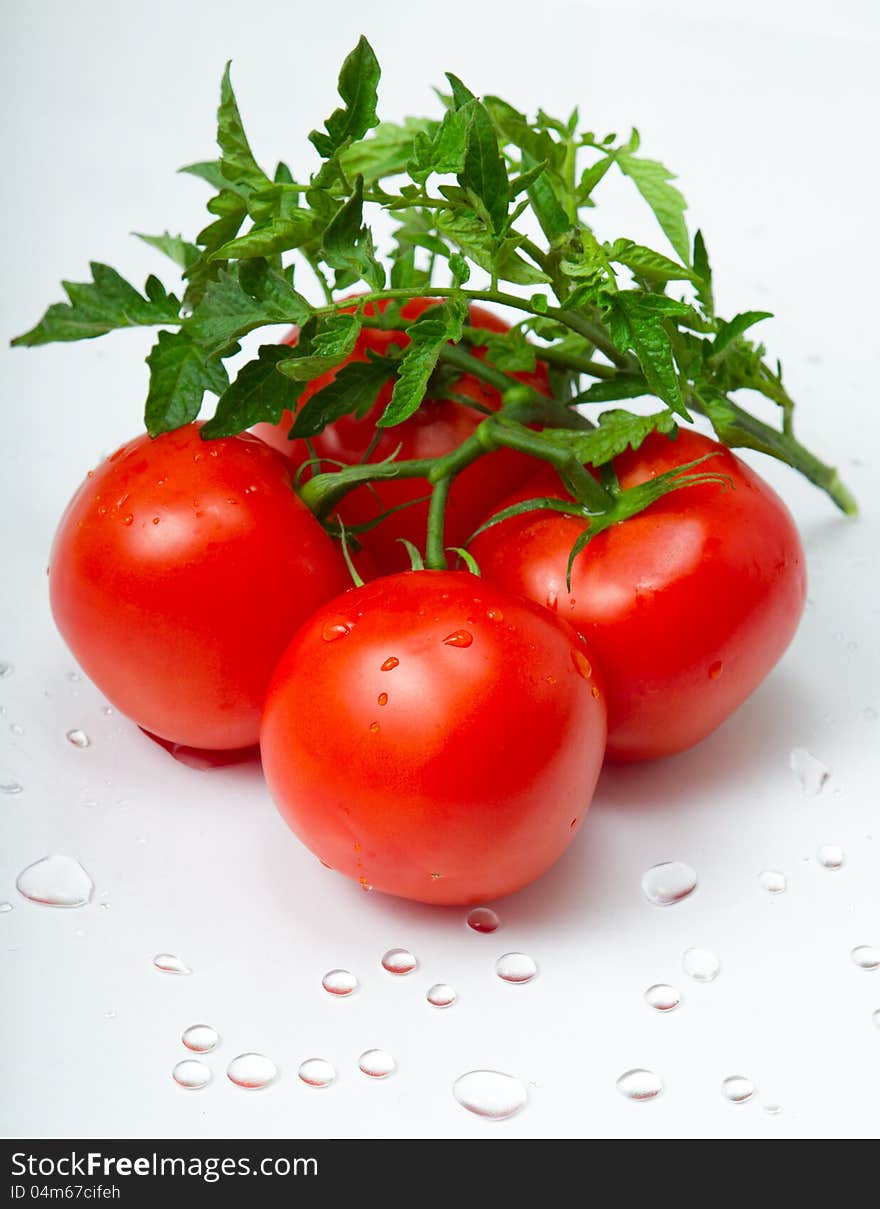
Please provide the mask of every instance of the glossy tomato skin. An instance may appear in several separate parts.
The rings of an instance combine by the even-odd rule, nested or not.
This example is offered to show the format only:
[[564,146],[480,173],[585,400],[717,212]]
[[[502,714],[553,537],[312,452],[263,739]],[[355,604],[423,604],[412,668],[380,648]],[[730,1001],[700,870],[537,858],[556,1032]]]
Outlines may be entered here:
[[532,603],[458,572],[406,572],[374,581],[324,606],[300,629],[281,660],[268,692],[261,736],[263,765],[274,800],[291,828],[322,861],[369,888],[434,904],[470,904],[512,893],[541,875],[567,848],[588,807],[602,760],[605,736],[605,698],[582,641],[567,623]]
[[[463,546],[488,510],[534,471],[533,460],[505,448],[486,456],[460,474],[453,483],[448,502],[446,540],[449,546]],[[433,458],[448,453],[469,437],[484,416],[468,405],[448,399],[428,399],[416,414],[399,426],[383,431],[369,461],[378,462],[397,452],[398,460]],[[409,566],[408,556],[397,539],[403,537],[424,549],[428,509],[427,500],[396,513],[360,538],[381,572],[389,573]],[[361,461],[376,433],[375,424],[390,399],[393,387],[391,382],[381,390],[375,406],[362,420],[343,416],[312,441],[317,455],[333,463],[355,464]],[[363,524],[383,511],[426,496],[430,490],[423,479],[385,481],[350,493],[338,510],[348,525]],[[257,425],[253,431],[300,464],[310,456],[304,442],[286,439],[293,420],[288,411],[279,425]],[[369,350],[382,354],[393,344],[404,348],[410,341],[405,332],[363,328],[350,360],[367,360]],[[486,409],[497,410],[502,400],[498,391],[468,373],[454,382],[454,393],[472,399]],[[505,322],[481,307],[470,307],[470,324],[496,333],[510,330]],[[550,393],[546,364],[538,363],[533,374],[516,374],[517,378],[544,394]],[[438,299],[413,299],[402,307],[402,317],[414,320]],[[309,383],[300,400],[300,406],[335,378],[336,368]],[[483,360],[486,348],[475,347],[469,351]],[[375,314],[374,304],[366,304],[366,314]],[[288,343],[295,343],[296,331],[287,336]]]
[[205,442],[196,423],[152,440],[144,434],[127,443],[89,475],[70,502],[54,539],[49,570],[51,609],[60,632],[85,672],[121,712],[165,740],[205,749],[235,749],[257,742],[261,708],[271,672],[297,626],[327,599],[344,590],[349,580],[340,553],[292,489],[290,464],[256,437],[246,435]]
[[[676,441],[654,434],[635,454],[631,451],[614,461],[622,485],[627,488],[708,453],[716,454],[701,468],[729,476],[731,489],[709,484],[684,488],[665,496],[638,515],[596,536],[574,562],[570,592],[565,585],[568,554],[584,525],[574,519],[545,512],[508,519],[478,537],[471,548],[486,578],[511,591],[522,593],[567,617],[588,641],[606,677],[608,696],[608,759],[627,761],[669,755],[689,748],[714,730],[746,699],[776,664],[796,631],[806,597],[805,560],[797,530],[785,505],[768,484],[724,447],[699,434],[681,430]],[[504,505],[523,498],[563,495],[553,472],[541,472]]]

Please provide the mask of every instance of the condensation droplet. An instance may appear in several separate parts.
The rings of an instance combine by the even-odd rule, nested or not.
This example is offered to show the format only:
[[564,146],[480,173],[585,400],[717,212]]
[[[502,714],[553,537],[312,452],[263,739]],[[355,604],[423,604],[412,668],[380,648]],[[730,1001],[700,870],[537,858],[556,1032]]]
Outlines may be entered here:
[[504,981],[513,984],[525,984],[534,979],[538,971],[535,961],[528,955],[518,952],[510,952],[500,956],[495,965],[495,971],[498,977]]
[[592,673],[592,665],[583,652],[576,648],[572,648],[571,653],[571,659],[575,669],[580,676],[585,679],[589,679]]
[[476,932],[486,934],[495,932],[501,925],[501,920],[495,911],[487,907],[477,907],[470,911],[466,920],[467,926]]
[[348,970],[340,969],[332,969],[322,978],[322,986],[329,994],[340,997],[344,997],[353,993],[359,986],[357,977]]
[[2,901],[0,904],[0,913],[7,913],[13,910],[13,904],[8,901]]
[[301,1081],[311,1087],[323,1088],[332,1084],[336,1077],[336,1071],[332,1064],[325,1059],[317,1058],[311,1058],[302,1062],[298,1071],[298,1075]]
[[767,1104],[763,1106],[763,1112],[769,1116],[776,1116],[780,1114],[782,1110],[782,1106],[774,1103],[775,1104]]
[[380,726],[378,721],[372,721],[369,726],[369,730],[371,734],[377,734],[380,730]]
[[873,1024],[880,1030],[880,1009],[878,1009],[873,1012],[872,1017]]
[[861,945],[854,948],[851,952],[851,957],[854,963],[860,968],[873,971],[880,968],[880,949],[872,946]]
[[830,775],[829,769],[804,748],[796,748],[791,751],[789,759],[790,767],[800,783],[804,793],[808,796],[815,796],[819,794]]
[[659,863],[652,867],[643,875],[641,884],[644,895],[649,902],[656,906],[668,906],[679,902],[693,893],[697,886],[697,874],[690,865],[679,861]]
[[113,716],[114,711],[112,707],[107,705],[102,708],[102,712],[105,716],[109,717]]
[[75,728],[70,730],[66,733],[66,737],[69,743],[75,747],[80,749],[84,749],[90,746],[90,740],[88,735],[81,729]]
[[680,992],[669,984],[655,984],[647,989],[644,996],[646,1003],[655,1010],[665,1014],[679,1007],[681,1000]]
[[817,860],[819,864],[828,869],[836,871],[842,868],[845,862],[845,857],[842,847],[835,845],[823,845],[817,851]]
[[714,981],[721,969],[721,964],[717,955],[710,951],[702,948],[693,947],[685,951],[682,960],[682,970],[690,977],[696,981],[706,983]]
[[14,672],[14,665],[10,662],[4,661],[0,661],[0,679],[5,679],[11,676]]
[[212,1075],[210,1069],[202,1062],[192,1059],[185,1059],[175,1065],[172,1071],[172,1077],[177,1084],[187,1090],[198,1090],[204,1088],[211,1081]]
[[325,642],[332,642],[345,637],[349,635],[351,631],[350,626],[341,622],[331,623],[329,622],[324,624],[322,631],[322,637]]
[[663,1092],[663,1084],[660,1078],[652,1071],[641,1068],[635,1068],[626,1072],[618,1078],[616,1085],[618,1092],[628,1099],[637,1102],[645,1102],[656,1098]]
[[417,959],[410,951],[400,948],[394,948],[387,951],[382,958],[381,963],[384,969],[390,973],[397,975],[405,975],[411,973],[417,966]]
[[13,735],[20,736],[24,734],[24,727],[17,723],[11,723],[9,729]]
[[128,527],[132,525],[133,521],[133,515],[129,513],[130,514],[125,514],[122,518],[122,524]]
[[396,1069],[395,1059],[386,1051],[379,1049],[371,1049],[362,1053],[358,1061],[359,1068],[364,1074],[376,1079],[383,1079],[391,1075]]
[[192,971],[183,960],[172,954],[163,953],[156,955],[153,959],[153,964],[155,968],[161,972],[176,975],[190,975]]
[[719,660],[715,660],[708,668],[708,677],[713,680],[717,679],[721,676],[723,669],[723,662]]
[[231,1082],[242,1088],[253,1090],[265,1088],[275,1080],[278,1074],[278,1070],[274,1062],[263,1054],[249,1052],[239,1055],[230,1062],[227,1068],[227,1076]]
[[759,883],[763,889],[772,894],[779,894],[785,891],[787,887],[787,880],[785,874],[778,870],[764,870],[758,876]]
[[22,871],[17,878],[16,887],[23,896],[31,901],[49,906],[63,908],[78,908],[87,905],[91,900],[95,887],[90,876],[78,861],[71,857],[59,854],[53,854],[33,863]]
[[0,792],[10,796],[18,795],[23,791],[23,787],[19,781],[13,778],[6,778],[0,782]]
[[504,615],[501,609],[494,607],[490,607],[487,611],[487,617],[492,621],[500,623],[504,620]]
[[461,629],[452,633],[442,640],[445,645],[459,648],[466,648],[473,644],[473,637],[471,632]]
[[486,1119],[500,1121],[513,1117],[525,1107],[528,1098],[526,1089],[522,1082],[514,1076],[494,1070],[474,1070],[460,1076],[453,1085],[452,1092],[457,1102],[468,1111]]
[[208,1025],[202,1024],[197,1024],[188,1027],[183,1033],[181,1039],[184,1046],[194,1052],[201,1053],[208,1053],[214,1050],[220,1042],[220,1036],[216,1029]]
[[393,656],[386,659],[381,665],[380,670],[384,672],[387,672],[396,668],[399,664],[399,659]]
[[388,701],[388,693],[383,692],[378,695],[377,704],[381,707],[386,706]]
[[457,994],[453,988],[449,985],[444,983],[437,983],[430,987],[426,995],[427,1002],[435,1007],[442,1008],[446,1008],[453,1005],[457,999]]
[[722,1095],[730,1102],[736,1104],[746,1103],[754,1096],[756,1089],[755,1085],[749,1078],[739,1075],[724,1078],[721,1087]]

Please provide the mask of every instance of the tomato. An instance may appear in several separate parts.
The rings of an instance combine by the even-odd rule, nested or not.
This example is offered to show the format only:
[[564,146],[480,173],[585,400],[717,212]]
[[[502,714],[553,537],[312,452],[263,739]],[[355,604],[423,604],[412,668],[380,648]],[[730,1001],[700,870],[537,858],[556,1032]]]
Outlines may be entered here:
[[49,569],[51,605],[57,626],[84,671],[119,710],[162,739],[199,748],[238,748],[257,742],[262,703],[271,672],[297,626],[323,602],[345,589],[348,577],[338,549],[292,490],[290,464],[253,435],[203,442],[196,423],[152,440],[144,434],[124,445],[87,477],[67,508],[54,541]]
[[[584,526],[579,520],[547,511],[504,520],[478,537],[471,547],[485,577],[510,591],[522,593],[567,617],[588,641],[608,682],[608,757],[615,760],[637,760],[684,751],[714,730],[747,698],[778,661],[795,633],[805,600],[804,555],[795,525],[785,506],[768,484],[726,448],[693,431],[681,431],[676,441],[654,433],[638,450],[616,458],[615,468],[623,487],[632,486],[708,453],[716,454],[704,468],[730,477],[732,490],[710,484],[681,488],[660,499],[642,513],[597,535],[574,562],[570,592],[566,588],[566,568],[570,550]],[[564,495],[553,471],[542,471],[503,506],[521,499]]]
[[[532,472],[533,462],[523,455],[504,448],[482,458],[455,478],[448,501],[446,539],[448,546],[463,546],[488,510]],[[447,454],[469,437],[484,416],[478,410],[450,399],[428,399],[410,419],[391,429],[383,430],[369,460],[376,463],[396,453],[399,460],[433,458]],[[391,515],[360,538],[380,570],[387,573],[409,566],[408,557],[398,538],[403,537],[424,549],[429,504],[426,500]],[[381,391],[375,405],[364,418],[342,417],[312,441],[318,456],[348,465],[361,462],[376,432],[375,424],[390,399],[393,385],[390,381]],[[393,507],[428,496],[430,489],[423,479],[385,481],[353,491],[340,506],[339,513],[347,524],[358,525]],[[253,431],[301,464],[309,455],[304,442],[286,439],[293,420],[288,411],[278,426],[258,424]],[[364,328],[349,360],[367,360],[368,349],[383,354],[392,344],[403,347],[410,341],[405,332]],[[501,404],[500,392],[467,373],[455,381],[451,391],[495,411]],[[506,323],[481,307],[470,307],[470,324],[496,333],[510,330]],[[539,362],[533,374],[519,374],[515,377],[543,393],[550,394],[546,365]],[[403,318],[415,319],[438,299],[412,299],[402,307]],[[336,368],[310,383],[301,397],[300,406],[335,378]],[[472,348],[473,355],[485,359],[486,348]],[[366,304],[365,313],[376,314],[373,304]],[[295,330],[286,340],[295,344]],[[379,302],[380,311],[388,304]]]
[[370,889],[435,904],[469,904],[511,893],[538,877],[567,849],[588,807],[601,763],[605,737],[605,703],[585,645],[564,619],[462,572],[411,571],[375,580],[325,605],[299,630],[282,658],[268,691],[261,735],[263,766],[274,798],[290,827],[321,860]]

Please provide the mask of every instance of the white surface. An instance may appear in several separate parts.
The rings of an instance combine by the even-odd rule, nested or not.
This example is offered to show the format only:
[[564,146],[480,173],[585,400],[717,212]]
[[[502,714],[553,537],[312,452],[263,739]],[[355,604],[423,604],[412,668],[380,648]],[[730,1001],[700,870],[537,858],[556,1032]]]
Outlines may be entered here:
[[[498,905],[505,927],[493,936],[468,932],[461,910],[434,910],[364,893],[319,865],[286,830],[252,768],[200,773],[178,765],[121,718],[104,716],[96,688],[66,679],[73,666],[48,616],[44,569],[56,518],[87,467],[139,428],[150,335],[125,333],[89,344],[0,353],[3,375],[1,656],[16,668],[0,685],[0,770],[21,780],[25,792],[1,799],[0,897],[15,904],[0,920],[4,975],[3,1133],[18,1136],[875,1136],[878,1120],[880,975],[855,968],[850,949],[880,942],[880,829],[877,803],[878,685],[878,401],[876,208],[877,8],[869,3],[826,6],[691,3],[491,5],[396,6],[260,4],[258,14],[230,2],[162,3],[27,4],[7,13],[2,55],[5,91],[3,343],[38,317],[64,277],[81,280],[89,257],[111,262],[137,281],[164,263],[127,232],[198,229],[205,191],[173,170],[212,153],[214,107],[223,60],[234,56],[236,89],[258,154],[307,164],[305,134],[333,108],[335,70],[363,27],[383,63],[382,112],[391,118],[431,105],[430,85],[452,68],[476,89],[499,92],[524,107],[564,111],[579,101],[584,120],[600,131],[640,124],[646,151],[673,165],[709,244],[721,307],[776,310],[764,336],[784,359],[804,438],[839,463],[863,505],[863,519],[849,523],[795,474],[754,459],[785,494],[803,530],[811,569],[810,605],[790,654],[739,714],[696,751],[660,764],[605,772],[588,822],[568,856],[537,885]],[[41,909],[18,896],[14,878],[23,867],[54,850],[78,857],[97,884],[94,904],[82,910]],[[517,1118],[495,1125],[470,1116],[452,1098],[452,1082],[471,1068],[499,1068],[527,1082],[530,1102]],[[184,1092],[171,1081],[184,1027],[205,1021],[221,1031],[222,1045],[204,1059],[216,1076],[203,1092]],[[652,863],[679,859],[697,868],[701,886],[690,900],[661,911],[642,899],[639,878]],[[229,1059],[251,1049],[273,1057],[282,1075],[269,1091],[243,1092],[224,1078]],[[820,796],[804,797],[788,766],[790,748],[805,746],[833,770]],[[658,1071],[667,1090],[653,1103],[630,1104],[614,1088],[619,1075],[636,1066]],[[525,988],[500,983],[492,966],[509,949],[532,954],[541,973]],[[685,979],[680,956],[691,945],[716,950],[723,970],[711,986]],[[357,1057],[371,1046],[390,1050],[399,1069],[381,1084],[358,1072]],[[298,1081],[298,1064],[316,1055],[337,1066],[337,1083],[319,1092]],[[665,1016],[646,1007],[643,991],[661,981],[682,989],[683,1006]],[[395,944],[412,948],[421,966],[405,979],[384,973],[379,958]],[[322,991],[321,975],[337,965],[355,971],[362,985],[348,1000]],[[721,1080],[738,1073],[756,1080],[758,1096],[739,1107],[722,1099]],[[632,234],[633,198],[616,185],[620,222],[605,214],[601,234]],[[425,1003],[426,988],[441,979],[454,985],[460,1001],[443,1012]],[[179,979],[152,968],[156,952],[179,954],[195,972]],[[819,866],[814,853],[827,842],[843,846],[847,864],[836,874]],[[765,868],[786,873],[787,892],[771,896],[757,882]],[[81,726],[93,743],[78,751],[63,736]]]

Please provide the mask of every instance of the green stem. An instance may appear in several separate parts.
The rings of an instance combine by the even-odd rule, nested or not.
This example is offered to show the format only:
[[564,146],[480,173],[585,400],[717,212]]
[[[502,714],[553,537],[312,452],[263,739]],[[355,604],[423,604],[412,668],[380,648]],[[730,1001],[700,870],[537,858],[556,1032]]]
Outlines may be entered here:
[[452,477],[449,473],[434,482],[430,501],[427,531],[425,566],[431,570],[447,570],[444,541],[445,525],[445,513]]

